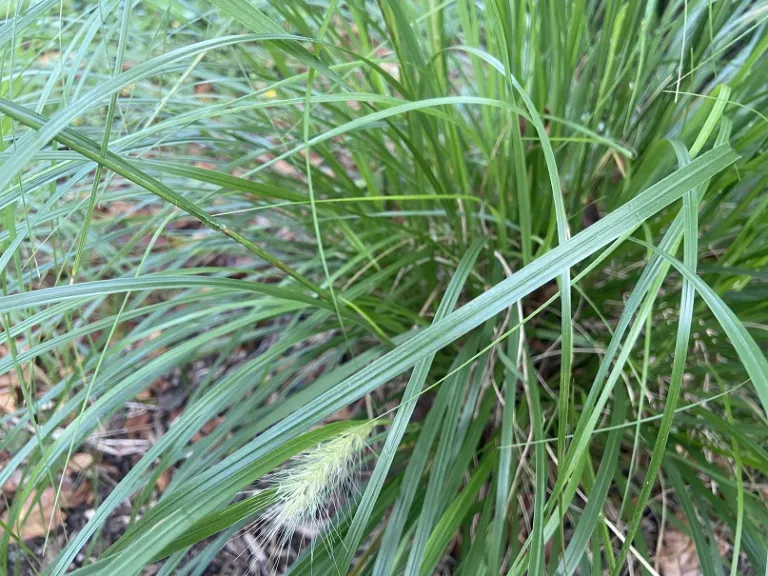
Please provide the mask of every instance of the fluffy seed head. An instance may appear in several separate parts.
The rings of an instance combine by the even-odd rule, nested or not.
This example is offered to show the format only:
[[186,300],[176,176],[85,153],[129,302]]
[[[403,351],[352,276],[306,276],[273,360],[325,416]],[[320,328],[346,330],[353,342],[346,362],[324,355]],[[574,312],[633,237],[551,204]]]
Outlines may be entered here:
[[269,526],[269,534],[273,537],[282,532],[282,539],[285,544],[300,526],[311,526],[320,531],[323,527],[322,518],[330,516],[327,510],[339,506],[353,485],[359,465],[359,458],[366,445],[366,441],[374,426],[373,422],[367,422],[354,427],[335,438],[319,445],[299,456],[293,464],[273,477],[273,482],[277,490],[277,502],[267,515],[266,521]]

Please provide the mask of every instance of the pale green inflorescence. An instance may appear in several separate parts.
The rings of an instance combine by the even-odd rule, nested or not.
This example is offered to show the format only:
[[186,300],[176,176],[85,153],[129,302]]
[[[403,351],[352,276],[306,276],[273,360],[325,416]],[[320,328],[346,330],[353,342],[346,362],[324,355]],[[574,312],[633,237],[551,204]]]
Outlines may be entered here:
[[273,538],[281,531],[283,541],[289,540],[298,527],[307,525],[316,527],[318,532],[323,528],[321,518],[327,514],[326,510],[339,504],[349,492],[350,486],[355,480],[359,466],[360,455],[366,447],[366,441],[374,426],[373,420],[354,427],[330,441],[323,443],[299,456],[293,465],[275,475],[273,480],[277,490],[277,503],[268,514],[266,520],[270,527],[268,531]]

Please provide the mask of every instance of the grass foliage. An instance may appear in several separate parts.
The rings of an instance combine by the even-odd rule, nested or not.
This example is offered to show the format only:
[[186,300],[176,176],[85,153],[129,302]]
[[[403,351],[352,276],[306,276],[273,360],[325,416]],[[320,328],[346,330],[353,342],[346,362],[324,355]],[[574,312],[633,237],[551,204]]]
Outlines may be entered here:
[[[20,470],[22,479],[0,528],[0,566],[18,572],[22,558],[44,574],[63,575],[77,559],[75,575],[131,575],[158,561],[161,574],[201,574],[225,543],[290,490],[273,487],[233,504],[238,493],[271,474],[290,482],[292,457],[303,454],[305,471],[348,437],[349,421],[375,420],[358,495],[292,568],[294,574],[612,574],[657,574],[665,543],[658,530],[689,534],[703,575],[765,574],[768,549],[768,361],[768,2],[751,0],[348,1],[148,0],[4,0],[0,33],[0,350],[0,387],[16,406],[0,412],[1,486]],[[18,537],[24,502],[54,485],[74,452],[93,450],[93,435],[162,377],[180,373],[184,407],[54,558],[41,563]],[[126,499],[135,513],[122,537],[109,547],[101,535],[107,518]],[[174,477],[158,502],[151,498],[156,480],[170,467]],[[216,416],[220,424],[201,440],[196,434]],[[200,379],[188,376],[202,360],[210,367]]]

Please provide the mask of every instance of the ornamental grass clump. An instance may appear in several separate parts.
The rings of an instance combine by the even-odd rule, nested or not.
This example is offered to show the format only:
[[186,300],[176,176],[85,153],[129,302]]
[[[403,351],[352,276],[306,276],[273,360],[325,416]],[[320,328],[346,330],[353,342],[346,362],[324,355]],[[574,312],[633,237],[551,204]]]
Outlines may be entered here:
[[[340,0],[13,0],[0,6],[0,192],[0,573],[91,576],[213,573],[261,530],[282,545],[303,532],[314,545],[291,560],[291,575],[431,576],[444,570],[460,575],[661,574],[675,542],[691,541],[689,572],[707,576],[768,574],[768,328],[768,0]],[[38,504],[76,475],[93,493],[90,506],[53,514]],[[353,422],[389,419],[364,475],[356,472],[370,426]],[[77,475],[68,460],[94,462]],[[236,497],[253,486],[264,488],[246,499]]]

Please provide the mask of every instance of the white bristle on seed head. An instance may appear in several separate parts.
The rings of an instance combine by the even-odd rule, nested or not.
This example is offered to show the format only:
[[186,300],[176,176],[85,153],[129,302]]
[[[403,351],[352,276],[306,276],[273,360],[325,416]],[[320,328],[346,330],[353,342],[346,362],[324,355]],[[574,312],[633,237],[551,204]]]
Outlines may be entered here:
[[298,456],[290,466],[274,475],[271,481],[277,491],[277,501],[263,520],[268,527],[267,534],[270,539],[278,539],[286,546],[295,532],[304,527],[315,528],[310,532],[321,533],[324,523],[318,519],[327,516],[328,507],[338,506],[347,494],[357,476],[360,456],[366,446],[366,441],[374,426],[374,422],[367,422],[356,426],[334,438]]

